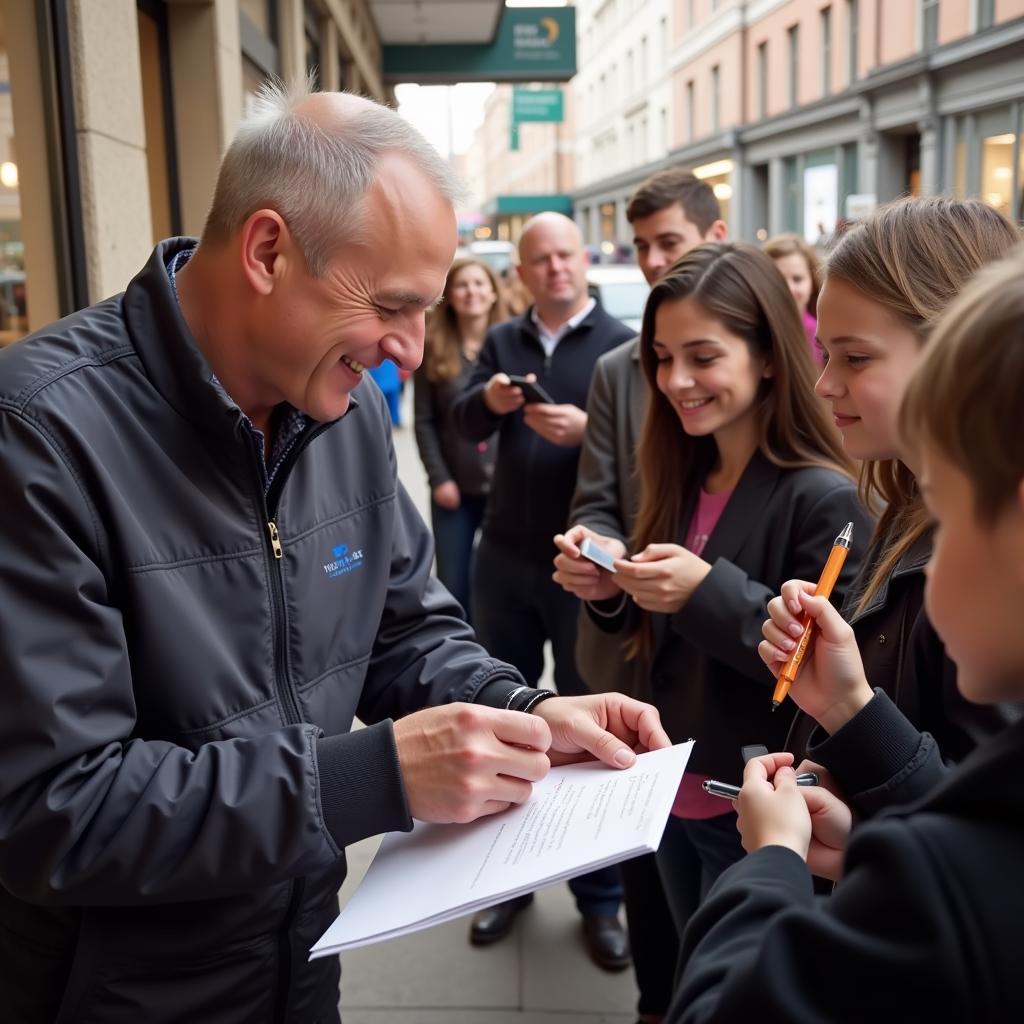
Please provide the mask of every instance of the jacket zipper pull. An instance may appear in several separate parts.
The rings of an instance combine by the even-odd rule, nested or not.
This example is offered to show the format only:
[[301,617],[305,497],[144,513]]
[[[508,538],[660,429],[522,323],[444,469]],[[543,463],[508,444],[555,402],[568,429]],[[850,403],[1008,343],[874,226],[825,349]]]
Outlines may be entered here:
[[283,556],[283,549],[276,524],[272,519],[267,524],[270,541],[275,559],[281,559]]

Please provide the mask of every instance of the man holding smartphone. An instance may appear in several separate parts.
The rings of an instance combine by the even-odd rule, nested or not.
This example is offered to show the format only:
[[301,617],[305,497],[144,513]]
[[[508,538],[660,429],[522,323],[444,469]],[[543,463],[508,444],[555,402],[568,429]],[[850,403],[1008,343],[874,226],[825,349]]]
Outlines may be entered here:
[[[534,305],[521,316],[490,328],[470,383],[452,408],[456,425],[471,440],[481,440],[500,430],[495,473],[473,571],[473,621],[480,641],[494,656],[514,664],[532,687],[542,675],[544,642],[551,640],[558,693],[569,696],[589,692],[576,669],[574,648],[579,601],[550,579],[550,538],[566,528],[587,416],[584,410],[593,369],[599,357],[629,339],[633,332],[603,311],[587,293],[586,272],[588,260],[577,225],[561,214],[543,212],[526,223],[519,244],[519,276],[534,298]],[[616,869],[610,867],[569,882],[583,919],[588,951],[598,965],[613,971],[630,964],[628,941],[617,916],[622,893]],[[476,914],[470,940],[482,946],[507,935],[518,912],[533,899],[531,895]]]

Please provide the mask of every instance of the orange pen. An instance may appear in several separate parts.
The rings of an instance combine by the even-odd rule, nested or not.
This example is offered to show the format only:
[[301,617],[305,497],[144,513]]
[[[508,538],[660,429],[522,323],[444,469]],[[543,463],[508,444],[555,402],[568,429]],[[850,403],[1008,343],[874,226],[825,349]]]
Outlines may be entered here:
[[[810,644],[814,623],[810,617],[805,614],[802,634],[794,651],[780,671],[772,699],[772,709],[777,708],[785,699],[791,686],[796,679]],[[813,596],[829,598],[844,564],[852,543],[853,522],[849,522],[837,537],[823,570]]]

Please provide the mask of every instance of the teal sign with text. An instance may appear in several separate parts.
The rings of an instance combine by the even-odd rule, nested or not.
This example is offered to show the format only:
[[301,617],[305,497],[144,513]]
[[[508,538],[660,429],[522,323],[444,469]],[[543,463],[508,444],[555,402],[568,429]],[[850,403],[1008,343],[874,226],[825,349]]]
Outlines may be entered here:
[[541,122],[564,122],[564,97],[561,89],[533,89],[516,87],[512,92],[512,123]]
[[576,28],[574,7],[542,8],[504,8],[494,40],[488,44],[408,44],[384,46],[382,52],[383,77],[389,82],[406,81],[435,84],[477,81],[568,81],[576,72]]

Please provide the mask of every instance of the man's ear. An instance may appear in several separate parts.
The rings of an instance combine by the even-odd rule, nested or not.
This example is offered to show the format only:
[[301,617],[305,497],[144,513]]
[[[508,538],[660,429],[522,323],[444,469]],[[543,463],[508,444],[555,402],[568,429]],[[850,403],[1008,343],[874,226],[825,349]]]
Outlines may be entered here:
[[704,237],[704,241],[715,242],[721,242],[726,240],[728,231],[727,226],[724,220],[719,219],[713,223]]
[[281,278],[285,265],[294,252],[294,243],[287,226],[282,217],[275,210],[263,209],[251,214],[241,229],[241,255],[243,274],[250,286],[260,295],[269,295]]

